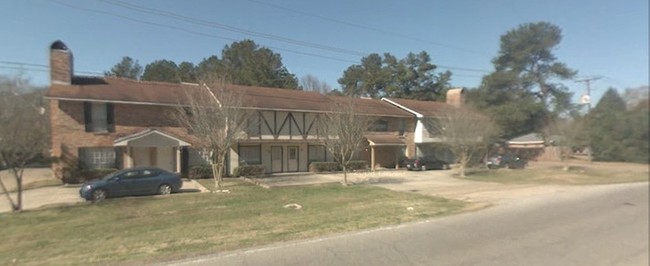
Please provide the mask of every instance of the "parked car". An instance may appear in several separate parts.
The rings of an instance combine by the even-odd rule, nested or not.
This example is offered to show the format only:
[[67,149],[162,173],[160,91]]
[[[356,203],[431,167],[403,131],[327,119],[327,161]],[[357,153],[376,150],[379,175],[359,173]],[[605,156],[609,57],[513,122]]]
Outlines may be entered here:
[[440,169],[445,170],[450,168],[449,163],[432,157],[421,157],[416,159],[410,160],[406,160],[405,163],[407,170],[420,170],[424,171],[430,169]]
[[512,169],[519,169],[523,168],[527,165],[527,161],[517,156],[509,155],[500,155],[488,158],[486,164],[489,169],[507,168]]
[[159,194],[164,195],[179,191],[182,186],[182,181],[179,174],[173,173],[154,167],[139,167],[137,168],[130,168],[117,171],[98,180],[89,181],[83,184],[79,192],[81,197],[90,201],[100,201],[106,198],[111,197],[142,195]]

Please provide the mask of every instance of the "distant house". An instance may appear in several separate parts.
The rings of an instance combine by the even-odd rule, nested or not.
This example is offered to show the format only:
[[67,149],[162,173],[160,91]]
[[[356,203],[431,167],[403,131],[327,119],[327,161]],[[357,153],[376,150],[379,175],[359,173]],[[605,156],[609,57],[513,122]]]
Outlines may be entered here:
[[[124,168],[138,166],[156,166],[170,171],[186,173],[190,167],[206,163],[204,151],[194,148],[196,140],[194,136],[169,116],[180,105],[185,104],[185,91],[200,89],[198,84],[150,82],[111,77],[82,77],[74,75],[72,53],[64,43],[57,41],[50,46],[51,84],[45,98],[49,100],[51,127],[52,155],[62,159],[53,165],[55,173],[66,167],[79,167],[84,169],[105,168]],[[331,106],[338,98],[305,91],[232,85],[227,85],[225,89],[243,96],[243,108],[255,111],[256,126],[249,127],[229,154],[226,166],[230,174],[239,165],[263,164],[268,173],[297,172],[308,171],[309,163],[331,160],[320,140],[314,125],[322,114],[331,111]],[[372,168],[381,167],[394,167],[400,158],[413,154],[416,145],[423,145],[429,141],[417,133],[416,120],[412,112],[394,106],[391,102],[368,99],[354,99],[358,112],[372,117],[375,122],[366,135],[367,144],[358,154],[357,158],[368,161]]]

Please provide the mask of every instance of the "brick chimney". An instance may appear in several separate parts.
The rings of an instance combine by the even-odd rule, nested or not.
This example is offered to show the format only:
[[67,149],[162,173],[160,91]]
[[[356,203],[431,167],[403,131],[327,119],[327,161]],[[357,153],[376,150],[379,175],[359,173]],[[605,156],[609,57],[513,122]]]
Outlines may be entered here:
[[458,107],[463,105],[465,101],[465,97],[464,92],[465,94],[465,89],[461,88],[456,88],[458,89],[451,89],[447,91],[446,98],[446,103]]
[[72,53],[62,41],[58,40],[51,44],[50,49],[50,64],[51,80],[51,84],[71,84],[73,73],[73,57]]

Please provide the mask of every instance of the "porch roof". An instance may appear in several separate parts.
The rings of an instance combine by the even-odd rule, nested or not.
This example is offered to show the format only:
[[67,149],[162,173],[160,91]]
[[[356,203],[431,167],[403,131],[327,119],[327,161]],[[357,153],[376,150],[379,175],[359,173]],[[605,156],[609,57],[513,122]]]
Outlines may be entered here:
[[365,137],[368,141],[370,146],[405,146],[404,140],[399,136],[395,135],[366,135]]
[[[161,140],[170,146],[191,146],[191,144],[178,138],[171,135],[163,132],[156,129],[148,129],[143,131],[119,138],[114,140],[114,146],[133,146],[138,143],[152,143],[161,142]],[[143,144],[139,146],[144,146]]]

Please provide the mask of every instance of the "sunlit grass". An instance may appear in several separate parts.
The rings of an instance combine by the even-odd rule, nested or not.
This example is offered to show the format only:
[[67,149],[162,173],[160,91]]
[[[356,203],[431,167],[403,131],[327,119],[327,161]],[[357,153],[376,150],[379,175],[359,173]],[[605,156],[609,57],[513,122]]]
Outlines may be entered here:
[[[3,239],[0,243],[0,265],[10,265],[14,260],[21,265],[80,264],[139,262],[153,262],[296,239],[306,238],[396,224],[458,212],[465,206],[463,202],[423,196],[410,193],[401,193],[370,186],[351,186],[331,185],[267,189],[236,181],[227,181],[225,187],[230,193],[199,193],[161,197],[138,197],[108,200],[95,204],[83,204],[66,207],[24,212],[19,214],[0,214],[0,221]],[[300,210],[282,208],[290,202],[303,206]]]
[[541,184],[574,185],[584,185],[607,184],[619,183],[640,182],[649,180],[649,172],[647,166],[630,164],[630,167],[618,165],[609,167],[601,165],[578,164],[580,165],[571,165],[567,171],[563,170],[563,166],[557,165],[545,167],[537,167],[522,169],[505,169],[477,171],[467,176],[466,179],[478,181],[482,181],[513,184],[526,184],[530,183]]

